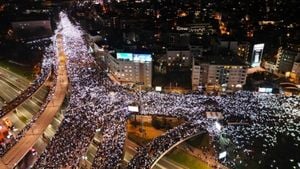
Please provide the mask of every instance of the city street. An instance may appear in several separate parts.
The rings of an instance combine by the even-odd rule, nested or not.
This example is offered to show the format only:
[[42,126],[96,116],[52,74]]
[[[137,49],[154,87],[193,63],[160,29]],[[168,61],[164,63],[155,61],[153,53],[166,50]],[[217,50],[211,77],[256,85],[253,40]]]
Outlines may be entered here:
[[[13,168],[26,154],[34,145],[37,141],[43,134],[45,130],[49,125],[53,121],[54,117],[60,109],[65,97],[68,85],[68,79],[66,69],[65,60],[65,56],[63,52],[64,51],[59,51],[59,61],[58,74],[57,78],[56,87],[53,95],[51,101],[50,101],[42,114],[32,127],[27,131],[24,137],[2,157],[2,165],[0,162],[0,168]],[[59,47],[60,50],[63,48]]]

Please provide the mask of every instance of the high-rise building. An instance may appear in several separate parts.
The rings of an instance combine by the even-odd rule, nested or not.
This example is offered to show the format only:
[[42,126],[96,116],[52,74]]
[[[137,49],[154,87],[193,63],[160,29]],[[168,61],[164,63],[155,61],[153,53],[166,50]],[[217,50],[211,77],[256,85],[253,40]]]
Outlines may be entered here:
[[249,62],[248,61],[249,54],[250,48],[250,44],[247,42],[241,42],[243,43],[239,43],[237,49],[237,56],[245,63]]
[[300,62],[300,45],[290,43],[287,47],[284,48],[280,47],[277,54],[276,59],[277,59],[276,64],[276,66],[278,73],[283,74],[289,73],[292,72],[295,62]]
[[291,50],[287,49],[285,50],[283,50],[282,55],[280,58],[278,67],[278,71],[282,73],[289,72],[292,70],[294,63],[296,59],[296,57],[299,57],[300,53],[299,53],[296,51]]

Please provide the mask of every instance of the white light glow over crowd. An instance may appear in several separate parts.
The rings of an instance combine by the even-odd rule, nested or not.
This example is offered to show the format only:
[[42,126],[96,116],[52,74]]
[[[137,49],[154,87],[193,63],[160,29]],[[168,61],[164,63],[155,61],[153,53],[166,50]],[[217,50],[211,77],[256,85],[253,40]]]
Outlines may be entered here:
[[[137,154],[129,164],[127,168],[149,168],[159,155],[176,142],[193,135],[206,129],[214,139],[216,146],[216,151],[225,151],[217,141],[225,135],[231,140],[232,146],[226,161],[221,161],[224,165],[233,168],[241,164],[240,158],[237,154],[241,151],[251,152],[256,151],[263,156],[267,156],[283,137],[289,137],[296,153],[300,153],[300,100],[299,96],[288,97],[279,95],[242,91],[227,96],[207,96],[196,93],[190,94],[170,94],[155,92],[138,91],[134,92],[115,83],[108,78],[106,72],[102,70],[100,65],[88,51],[87,44],[83,37],[84,33],[79,26],[72,24],[65,13],[61,13],[57,34],[61,34],[63,39],[63,47],[67,57],[67,70],[70,82],[70,97],[63,121],[57,132],[33,167],[37,169],[44,168],[52,168],[77,167],[82,157],[86,152],[89,144],[97,131],[103,134],[91,168],[102,169],[119,168],[123,159],[124,144],[126,137],[126,122],[130,113],[127,108],[134,103],[138,103],[140,108],[140,114],[151,115],[171,116],[185,119],[187,123],[165,133],[162,137],[155,139],[146,146],[139,149]],[[225,119],[221,121],[222,127],[220,132],[215,126],[215,120],[207,119],[205,113],[209,112],[221,112]],[[290,168],[300,168],[300,160],[298,156],[288,159]],[[281,163],[276,161],[271,164],[266,168],[277,168]],[[261,165],[265,165],[262,161]]]

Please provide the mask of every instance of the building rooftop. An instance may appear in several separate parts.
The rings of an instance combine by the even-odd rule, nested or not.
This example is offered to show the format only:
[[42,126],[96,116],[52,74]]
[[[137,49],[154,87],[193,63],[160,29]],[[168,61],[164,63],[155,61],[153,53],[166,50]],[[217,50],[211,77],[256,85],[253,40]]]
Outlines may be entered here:
[[189,50],[189,47],[187,46],[175,46],[177,47],[173,46],[172,47],[168,47],[167,50],[168,51],[185,51]]
[[246,64],[241,61],[236,55],[229,53],[217,53],[219,54],[211,53],[205,53],[202,58],[194,58],[195,60],[195,64],[198,65],[201,63],[206,63],[214,65],[233,65],[246,66]]

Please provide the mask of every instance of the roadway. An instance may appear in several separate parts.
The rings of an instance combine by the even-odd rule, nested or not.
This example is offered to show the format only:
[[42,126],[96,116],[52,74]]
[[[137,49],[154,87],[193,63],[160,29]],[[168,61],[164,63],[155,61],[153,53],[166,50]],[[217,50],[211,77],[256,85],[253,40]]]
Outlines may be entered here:
[[29,151],[22,159],[18,164],[16,167],[19,168],[31,168],[34,164],[38,158],[38,155],[42,154],[50,140],[52,139],[59,127],[63,119],[63,114],[64,110],[62,110],[55,116],[53,121],[52,122],[46,129],[44,133],[37,141],[34,145],[33,148],[37,154],[36,154],[34,155],[32,151]]
[[19,141],[16,145],[11,148],[2,158],[0,164],[0,169],[12,168],[17,165],[28,152],[37,142],[42,136],[44,132],[51,123],[59,111],[65,98],[67,91],[68,83],[68,79],[65,60],[66,58],[62,48],[61,37],[57,37],[59,54],[58,52],[59,65],[58,68],[57,79],[53,95],[51,99],[44,110],[44,111],[33,125],[25,134]]
[[[90,169],[92,165],[93,161],[97,151],[98,144],[100,143],[101,137],[102,136],[100,133],[96,133],[89,146],[85,155],[81,160],[79,167],[79,168],[84,169]],[[164,157],[152,168],[155,169],[171,169],[169,168],[176,169],[187,169],[186,167],[166,157]],[[140,146],[135,143],[131,141],[128,139],[126,139],[124,149],[124,158],[123,160],[127,163],[131,160],[136,153],[136,149]]]
[[45,93],[42,91],[37,91],[33,96],[38,95],[43,98],[41,99],[29,98],[15,109],[12,111],[8,113],[3,117],[0,119],[8,118],[14,125],[14,131],[11,132],[15,135],[27,125],[30,120],[35,114],[39,112],[43,102],[47,96],[47,93]]
[[[172,160],[167,157],[164,157],[160,159],[153,168],[154,169],[186,169],[188,168]],[[137,152],[136,150],[140,146],[135,143],[131,141],[128,139],[126,139],[125,146],[125,150],[124,161],[127,163],[132,159]]]
[[[46,86],[42,86],[37,92],[33,94],[33,96],[28,99],[21,104],[14,110],[8,113],[3,117],[0,119],[8,118],[14,125],[14,130],[10,132],[14,135],[17,135],[19,131],[23,129],[30,120],[40,109],[48,93]],[[14,73],[2,68],[0,68],[0,97],[4,102],[8,102],[14,99],[15,98],[30,85],[30,81]]]
[[[172,129],[168,130],[168,132],[156,138],[155,141],[150,142],[146,145],[142,147],[141,146],[142,151],[140,151],[130,160],[127,168],[134,168],[136,167],[141,168],[150,167],[148,168],[153,168],[160,159],[175,147],[181,143],[191,138],[204,132],[205,132],[198,123],[185,123]],[[161,144],[158,146],[153,146],[153,144]],[[169,137],[171,136],[172,138]],[[156,151],[159,150],[158,152]],[[148,153],[143,153],[146,152]]]
[[[0,108],[3,106],[4,102],[8,102],[12,100],[17,97],[20,93],[29,87],[31,82],[28,80],[10,71],[0,67],[0,89],[1,87],[0,94]],[[36,96],[32,97],[38,101],[42,99],[43,99],[43,95],[34,95]],[[42,87],[42,89],[43,93],[47,93],[47,89],[44,87]]]

